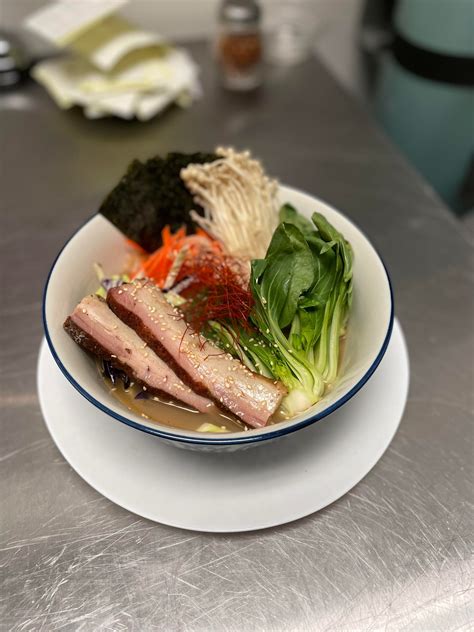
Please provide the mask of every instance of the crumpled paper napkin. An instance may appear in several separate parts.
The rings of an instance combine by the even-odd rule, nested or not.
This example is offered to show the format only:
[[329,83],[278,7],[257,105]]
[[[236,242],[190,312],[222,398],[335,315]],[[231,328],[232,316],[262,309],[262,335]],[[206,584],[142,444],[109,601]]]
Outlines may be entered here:
[[173,103],[186,107],[202,94],[198,77],[199,69],[185,50],[166,44],[160,35],[138,29],[114,12],[125,4],[127,0],[89,0],[85,3],[74,0],[58,0],[27,18],[25,26],[60,49],[67,51],[67,55],[44,60],[36,64],[32,70],[32,76],[44,86],[59,107],[66,109],[78,105],[82,107],[86,116],[90,118],[97,118],[110,115],[128,119],[149,120]]

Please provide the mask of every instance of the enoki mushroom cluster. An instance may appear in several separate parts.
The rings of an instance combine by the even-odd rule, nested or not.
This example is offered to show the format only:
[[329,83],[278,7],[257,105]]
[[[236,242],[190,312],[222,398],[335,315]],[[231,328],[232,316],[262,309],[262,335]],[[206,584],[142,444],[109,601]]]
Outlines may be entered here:
[[236,256],[251,258],[263,258],[278,222],[277,182],[267,177],[259,161],[252,158],[250,152],[237,152],[233,149],[218,147],[216,153],[220,158],[213,162],[202,164],[191,164],[181,170],[181,177],[189,190],[193,193],[195,202],[204,208],[204,217],[191,210],[191,215],[195,223],[224,244],[228,252]]

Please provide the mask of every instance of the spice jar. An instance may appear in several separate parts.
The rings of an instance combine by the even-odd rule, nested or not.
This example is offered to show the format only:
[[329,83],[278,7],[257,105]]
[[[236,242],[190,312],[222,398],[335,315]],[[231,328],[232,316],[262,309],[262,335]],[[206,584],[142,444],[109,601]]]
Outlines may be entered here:
[[216,45],[216,51],[222,82],[227,88],[235,90],[249,90],[258,86],[262,79],[262,37],[260,29],[261,10],[255,0],[224,0],[221,5],[219,15],[219,28]]

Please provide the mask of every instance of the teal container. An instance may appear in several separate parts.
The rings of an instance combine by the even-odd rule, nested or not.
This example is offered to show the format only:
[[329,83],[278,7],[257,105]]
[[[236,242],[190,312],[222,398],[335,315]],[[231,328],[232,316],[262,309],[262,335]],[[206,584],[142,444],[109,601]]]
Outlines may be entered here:
[[[401,0],[396,10],[395,23],[398,36],[393,51],[384,53],[380,65],[375,95],[375,110],[377,118],[390,136],[424,177],[454,210],[462,211],[459,200],[460,192],[473,154],[474,144],[474,0]],[[471,67],[473,74],[469,80]]]

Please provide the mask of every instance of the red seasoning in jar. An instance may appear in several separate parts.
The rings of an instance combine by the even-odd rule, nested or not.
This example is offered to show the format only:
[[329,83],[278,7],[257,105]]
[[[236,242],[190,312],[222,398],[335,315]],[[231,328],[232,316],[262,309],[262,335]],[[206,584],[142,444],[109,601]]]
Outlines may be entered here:
[[252,89],[260,85],[262,77],[262,38],[260,30],[260,18],[261,14],[258,4],[253,0],[225,0],[221,6],[219,21],[219,32],[216,44],[216,51],[221,74],[221,80],[226,87],[236,90],[247,90]]

